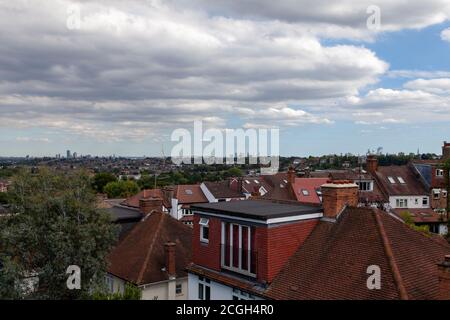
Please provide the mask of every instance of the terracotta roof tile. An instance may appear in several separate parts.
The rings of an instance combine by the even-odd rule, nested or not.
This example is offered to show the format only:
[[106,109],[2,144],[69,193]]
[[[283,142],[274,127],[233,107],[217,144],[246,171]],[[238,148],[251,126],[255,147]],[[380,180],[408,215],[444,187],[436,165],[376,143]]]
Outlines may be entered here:
[[187,275],[185,269],[191,260],[191,255],[192,229],[181,222],[164,213],[152,213],[140,222],[121,240],[108,257],[109,265],[108,272],[122,279],[138,285],[152,283],[169,279],[167,273],[161,269],[165,266],[165,254],[164,243],[169,242],[176,242],[176,271],[177,277],[182,277]]

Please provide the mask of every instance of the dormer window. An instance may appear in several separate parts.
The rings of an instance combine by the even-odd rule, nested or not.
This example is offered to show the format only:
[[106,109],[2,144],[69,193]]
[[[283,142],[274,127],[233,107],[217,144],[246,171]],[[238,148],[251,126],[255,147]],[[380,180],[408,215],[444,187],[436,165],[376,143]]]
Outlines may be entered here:
[[396,183],[393,177],[389,176],[388,179],[391,184],[395,184]]
[[209,243],[209,219],[205,218],[200,218],[199,224],[200,226],[200,241],[205,243]]
[[397,177],[397,178],[401,185],[402,184],[406,184],[406,183],[402,177]]
[[444,170],[442,169],[436,169],[436,175],[437,177],[441,177],[444,176]]

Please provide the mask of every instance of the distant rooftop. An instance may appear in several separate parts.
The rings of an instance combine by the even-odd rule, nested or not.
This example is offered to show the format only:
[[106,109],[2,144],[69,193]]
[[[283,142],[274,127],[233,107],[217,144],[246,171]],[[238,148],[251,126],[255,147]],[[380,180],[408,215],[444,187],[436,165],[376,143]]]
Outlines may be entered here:
[[302,205],[294,203],[284,203],[268,200],[241,200],[239,201],[234,201],[222,202],[199,204],[191,206],[191,209],[206,213],[224,214],[244,218],[256,219],[265,221],[269,219],[286,217],[316,213],[322,212],[322,208],[317,206]]

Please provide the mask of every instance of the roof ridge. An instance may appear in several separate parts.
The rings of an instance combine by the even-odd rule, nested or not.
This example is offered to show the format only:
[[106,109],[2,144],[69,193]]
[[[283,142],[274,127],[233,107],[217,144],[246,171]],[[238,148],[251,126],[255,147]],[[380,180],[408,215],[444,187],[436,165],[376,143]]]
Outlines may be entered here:
[[383,224],[379,215],[378,210],[374,209],[373,208],[372,212],[375,218],[376,223],[381,237],[385,253],[388,259],[388,262],[392,272],[393,272],[394,281],[397,287],[400,297],[400,299],[404,300],[408,300],[409,298],[401,276],[400,272],[393,253],[391,245]]
[[161,215],[158,225],[151,243],[149,247],[145,257],[144,262],[138,275],[137,282],[139,285],[142,280],[143,276],[148,264],[150,256],[153,250],[156,239],[158,236],[160,232],[162,224],[163,219],[164,221],[164,215],[166,214],[161,213],[157,213]]

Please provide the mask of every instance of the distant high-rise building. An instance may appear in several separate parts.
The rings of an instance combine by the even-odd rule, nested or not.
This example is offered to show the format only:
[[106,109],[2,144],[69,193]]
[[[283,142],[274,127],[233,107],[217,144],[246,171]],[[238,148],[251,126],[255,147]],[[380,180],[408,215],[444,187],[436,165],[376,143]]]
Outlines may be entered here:
[[73,156],[74,159],[77,158],[77,152],[75,152],[74,151]]
[[71,154],[70,150],[67,150],[66,156],[68,159],[72,157]]

